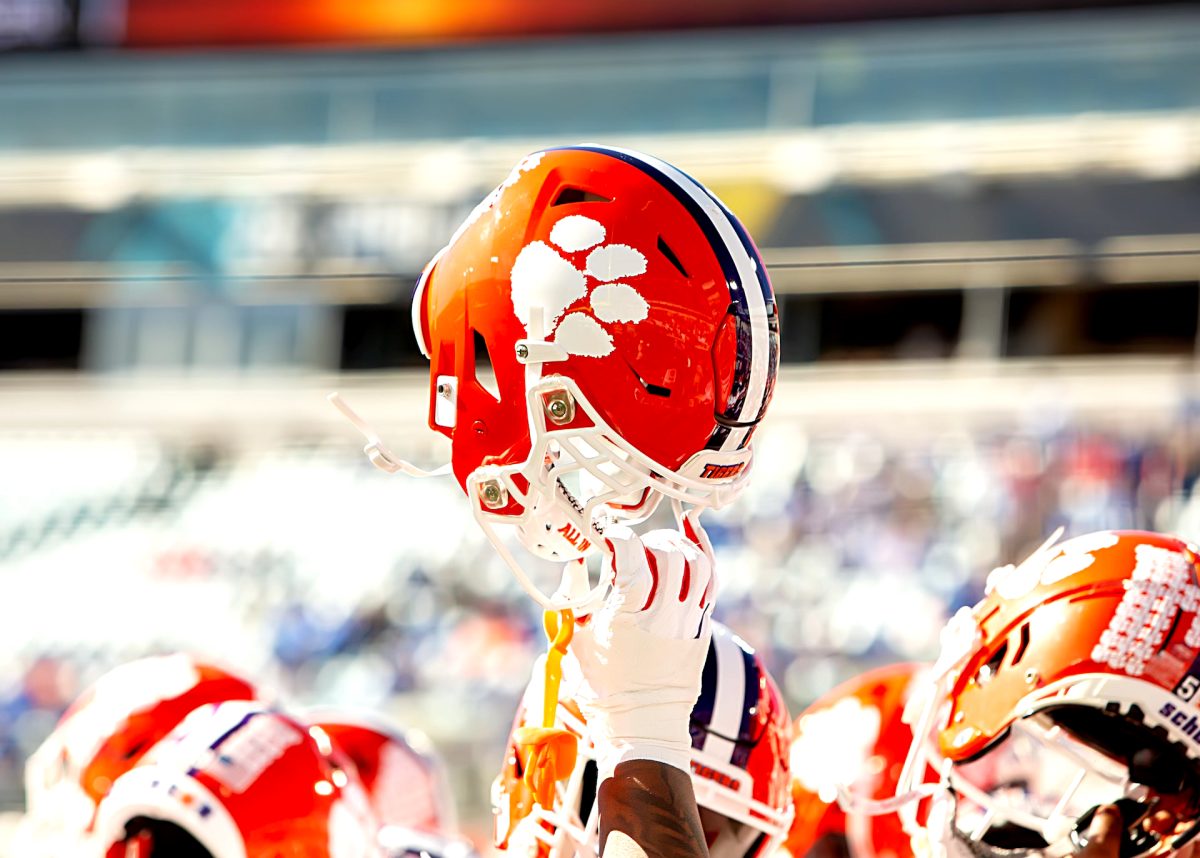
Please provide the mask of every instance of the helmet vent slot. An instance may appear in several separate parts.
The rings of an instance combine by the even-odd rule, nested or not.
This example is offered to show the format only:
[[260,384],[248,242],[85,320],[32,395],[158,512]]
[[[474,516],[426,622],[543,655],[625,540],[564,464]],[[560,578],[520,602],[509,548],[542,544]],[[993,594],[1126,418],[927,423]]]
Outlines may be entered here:
[[648,394],[659,397],[668,398],[671,396],[671,389],[667,387],[651,383],[644,380],[634,367],[626,359],[626,363],[632,373]]
[[663,255],[685,278],[689,277],[689,274],[677,256],[666,242],[662,236],[659,236],[657,243],[658,249]]
[[562,189],[551,204],[551,207],[569,204],[574,204],[592,202],[611,202],[612,199],[580,187],[569,186]]
[[477,383],[494,399],[498,402],[500,401],[500,392],[485,340],[477,330],[473,330],[474,373]]
[[1030,641],[1030,635],[1029,624],[1025,623],[1021,627],[1019,634],[1019,639],[1011,661],[1011,665],[1015,666],[1020,663],[1025,653]]

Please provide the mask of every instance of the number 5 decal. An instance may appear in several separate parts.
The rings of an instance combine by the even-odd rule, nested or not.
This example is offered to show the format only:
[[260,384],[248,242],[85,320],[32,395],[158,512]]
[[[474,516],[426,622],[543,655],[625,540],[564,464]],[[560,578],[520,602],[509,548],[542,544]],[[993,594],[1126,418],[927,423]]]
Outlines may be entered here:
[[1174,690],[1175,695],[1186,701],[1192,700],[1200,686],[1200,679],[1192,675],[1186,675]]

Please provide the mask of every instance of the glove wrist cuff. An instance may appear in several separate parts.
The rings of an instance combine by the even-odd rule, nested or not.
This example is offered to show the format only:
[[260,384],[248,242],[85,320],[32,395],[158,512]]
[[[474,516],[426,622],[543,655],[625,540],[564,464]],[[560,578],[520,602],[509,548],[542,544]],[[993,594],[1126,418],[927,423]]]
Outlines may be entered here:
[[691,744],[681,747],[676,743],[667,744],[658,742],[638,741],[629,742],[618,740],[603,748],[597,748],[598,756],[598,774],[600,783],[613,776],[616,767],[621,763],[631,760],[651,760],[672,766],[685,772],[690,772],[691,754]]

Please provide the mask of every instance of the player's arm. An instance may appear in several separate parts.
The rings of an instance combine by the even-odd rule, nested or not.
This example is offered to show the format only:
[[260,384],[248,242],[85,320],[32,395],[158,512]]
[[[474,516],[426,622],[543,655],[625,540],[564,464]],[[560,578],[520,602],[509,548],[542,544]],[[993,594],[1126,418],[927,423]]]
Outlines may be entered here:
[[602,783],[599,792],[601,849],[606,858],[644,858],[649,855],[667,858],[694,858],[708,854],[690,777],[687,773],[673,766],[653,760],[633,759],[618,764],[613,775]]
[[597,799],[600,818],[600,845],[605,858],[660,856],[675,858],[707,858],[708,853],[689,773],[691,758],[690,715],[700,691],[702,670],[711,640],[712,556],[703,535],[691,540],[676,531],[654,531],[639,538],[624,528],[606,533],[615,586],[606,604],[577,632],[571,649],[583,677],[578,699],[586,716],[589,734],[597,750],[600,780]]

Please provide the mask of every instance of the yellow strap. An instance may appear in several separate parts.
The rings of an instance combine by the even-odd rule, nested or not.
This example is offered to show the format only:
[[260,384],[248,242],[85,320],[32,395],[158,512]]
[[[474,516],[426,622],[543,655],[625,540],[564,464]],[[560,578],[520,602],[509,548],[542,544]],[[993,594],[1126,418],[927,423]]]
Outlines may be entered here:
[[577,758],[577,737],[563,728],[548,728],[524,727],[517,730],[515,734],[516,742],[526,750],[523,780],[539,805],[546,809],[552,809],[556,782],[568,778],[574,770]]
[[542,727],[552,728],[555,723],[562,673],[561,662],[573,637],[574,623],[574,613],[569,608],[558,612],[548,610],[544,612],[543,623],[549,646],[545,666],[545,674]]
[[562,674],[561,662],[573,635],[575,618],[572,611],[567,609],[557,612],[548,610],[544,613],[543,622],[549,646],[546,657],[543,693],[542,727],[524,727],[517,730],[514,737],[518,745],[526,749],[524,780],[538,804],[547,809],[552,808],[555,783],[568,777],[574,769],[577,756],[577,738],[567,730],[555,726]]

